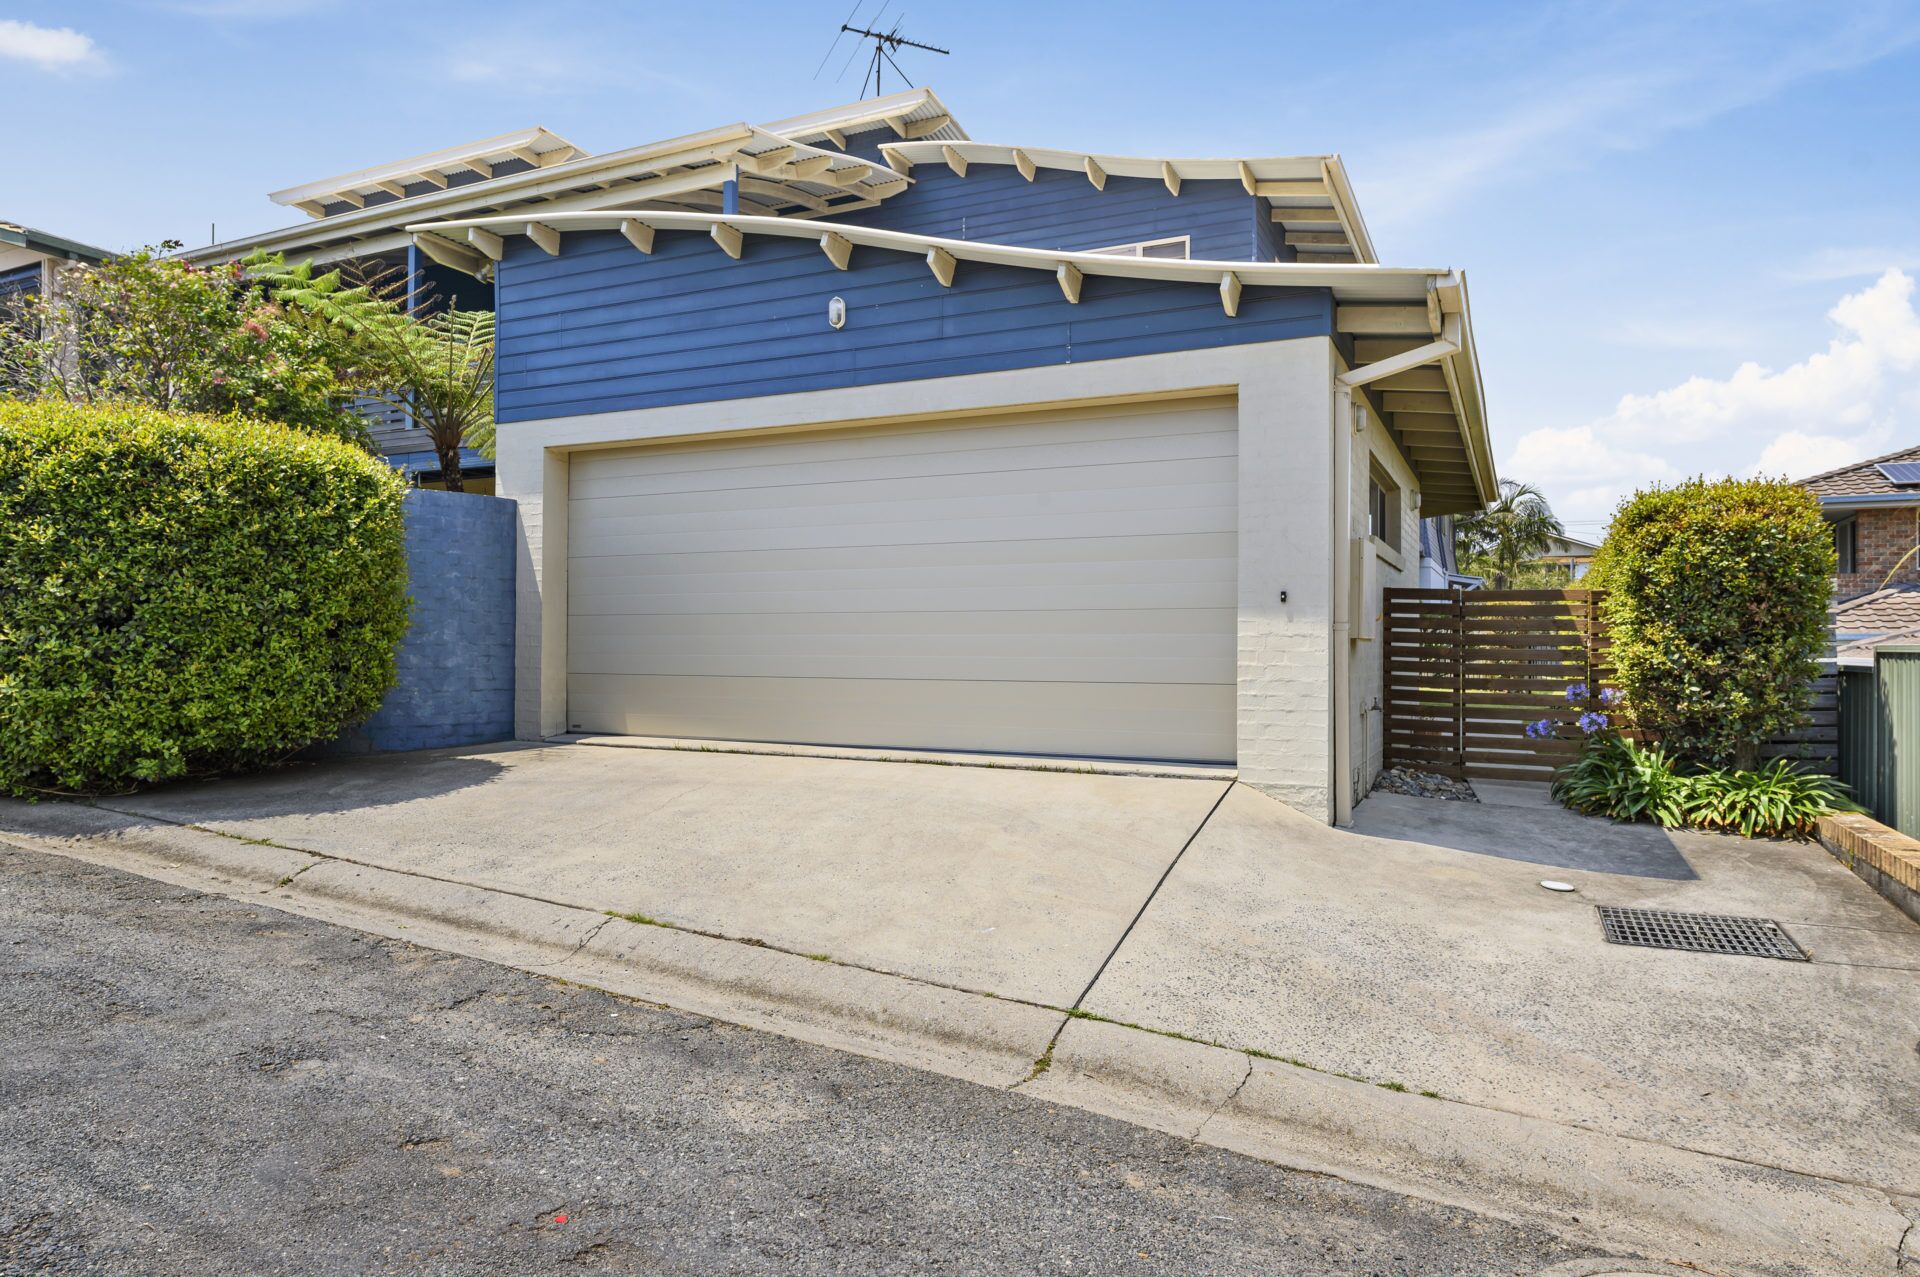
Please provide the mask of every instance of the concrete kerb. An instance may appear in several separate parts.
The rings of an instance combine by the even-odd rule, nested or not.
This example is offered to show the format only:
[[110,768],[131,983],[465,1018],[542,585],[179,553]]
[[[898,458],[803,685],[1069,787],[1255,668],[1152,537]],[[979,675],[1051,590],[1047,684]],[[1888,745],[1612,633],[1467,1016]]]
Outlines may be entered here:
[[[526,969],[647,1001],[1101,1113],[1290,1167],[1371,1184],[1505,1218],[1529,1220],[1594,1242],[1722,1272],[1886,1273],[1912,1221],[1884,1192],[1389,1089],[1154,1031],[771,949],[765,946],[614,918],[585,909],[355,864],[294,849],[67,804],[42,804],[0,819],[0,841],[121,869],[414,943]],[[1032,1071],[1051,1043],[1050,1067]]]

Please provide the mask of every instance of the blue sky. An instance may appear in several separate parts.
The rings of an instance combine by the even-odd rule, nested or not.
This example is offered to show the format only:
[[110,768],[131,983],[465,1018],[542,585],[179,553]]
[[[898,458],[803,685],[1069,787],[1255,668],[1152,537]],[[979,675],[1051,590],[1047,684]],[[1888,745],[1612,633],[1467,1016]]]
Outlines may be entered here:
[[[1342,153],[1384,261],[1467,271],[1501,472],[1543,486],[1576,533],[1597,534],[1617,498],[1641,483],[1699,473],[1804,473],[1920,441],[1920,11],[1920,3],[1369,4],[1348,22],[1321,4],[892,0],[885,21],[955,53],[902,57],[914,78],[937,88],[976,139],[1173,156]],[[851,0],[676,6],[569,2],[285,0],[0,0],[0,109],[11,122],[0,216],[117,249],[169,237],[204,243],[212,223],[224,238],[293,221],[264,197],[270,189],[537,123],[597,152],[739,120],[764,121],[859,97],[858,64],[836,83],[848,46],[814,73]]]

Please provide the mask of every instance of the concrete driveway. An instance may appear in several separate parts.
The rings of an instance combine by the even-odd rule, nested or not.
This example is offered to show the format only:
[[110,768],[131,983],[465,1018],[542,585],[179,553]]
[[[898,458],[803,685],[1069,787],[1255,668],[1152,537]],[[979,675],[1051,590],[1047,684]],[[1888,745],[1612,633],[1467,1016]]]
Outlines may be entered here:
[[[0,837],[168,877],[173,855],[208,869],[218,889],[708,1014],[1029,1092],[1295,1165],[1581,1227],[1691,1259],[1737,1243],[1767,1272],[1877,1271],[1884,1253],[1920,1236],[1920,930],[1815,845],[1667,833],[1576,817],[1527,792],[1489,789],[1480,805],[1375,795],[1348,830],[1331,830],[1222,777],[1144,777],[600,746],[510,745],[301,766],[246,780],[177,786],[84,808],[0,803]],[[1773,917],[1814,957],[1806,963],[1619,947],[1602,941],[1595,904]],[[1545,876],[1575,883],[1573,895],[1542,890]],[[664,927],[611,923],[608,911]]]
[[576,745],[508,745],[296,767],[276,774],[204,785],[179,785],[104,804],[120,810],[589,909],[633,915],[946,985],[1063,1007],[1074,1005],[1169,865],[1226,790],[1229,782]]

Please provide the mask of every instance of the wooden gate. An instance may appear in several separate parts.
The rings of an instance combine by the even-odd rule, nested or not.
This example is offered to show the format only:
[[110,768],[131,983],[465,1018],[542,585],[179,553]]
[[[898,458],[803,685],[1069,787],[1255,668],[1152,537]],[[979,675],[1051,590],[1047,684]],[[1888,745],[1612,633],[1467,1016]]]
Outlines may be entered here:
[[1405,766],[1466,778],[1544,781],[1580,750],[1578,732],[1563,732],[1574,739],[1528,738],[1525,725],[1545,718],[1570,725],[1591,704],[1568,702],[1567,689],[1575,683],[1598,689],[1611,675],[1597,612],[1598,592],[1580,589],[1485,591],[1395,589],[1384,591],[1383,656],[1384,760],[1387,766]]

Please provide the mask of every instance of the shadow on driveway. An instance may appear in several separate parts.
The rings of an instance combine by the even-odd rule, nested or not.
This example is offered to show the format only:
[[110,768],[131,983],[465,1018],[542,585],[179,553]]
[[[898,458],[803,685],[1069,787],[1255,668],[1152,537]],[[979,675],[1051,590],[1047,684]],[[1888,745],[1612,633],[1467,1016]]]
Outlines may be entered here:
[[1628,825],[1580,815],[1550,803],[1520,806],[1494,802],[1473,803],[1431,800],[1376,792],[1355,809],[1353,831],[1370,836],[1424,844],[1557,868],[1680,881],[1697,879],[1698,875],[1667,832],[1651,825]]
[[486,745],[340,759],[294,761],[260,773],[210,781],[184,780],[126,795],[100,797],[99,805],[108,809],[194,823],[210,823],[242,816],[249,819],[335,814],[447,796],[490,783],[506,771],[505,755],[551,747],[533,743],[502,742]]

